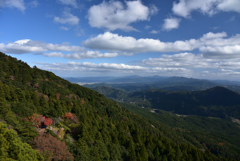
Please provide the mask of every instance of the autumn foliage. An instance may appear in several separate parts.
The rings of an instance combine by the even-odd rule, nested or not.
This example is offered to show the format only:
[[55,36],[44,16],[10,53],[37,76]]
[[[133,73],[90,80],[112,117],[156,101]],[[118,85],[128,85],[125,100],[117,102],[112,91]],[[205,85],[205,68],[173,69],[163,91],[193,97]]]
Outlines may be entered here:
[[25,117],[21,118],[27,121],[31,121],[35,127],[39,127],[41,124],[43,122],[45,126],[48,126],[52,124],[53,122],[51,118],[46,118],[45,116],[38,114],[33,114],[33,115],[27,118]]
[[69,152],[67,147],[64,142],[61,141],[54,137],[49,134],[44,134],[35,138],[33,142],[33,148],[37,150],[43,155],[45,159],[50,160],[72,160],[74,159],[73,155]]
[[38,114],[33,114],[33,116],[29,117],[29,119],[33,124],[35,127],[39,127],[41,125],[41,121],[43,118],[43,116]]
[[48,126],[52,124],[53,122],[51,118],[45,118],[44,123],[44,125]]
[[73,119],[74,117],[72,113],[70,112],[66,113],[63,115],[63,118]]
[[71,113],[72,112],[67,112],[69,113],[65,113],[63,116],[63,118],[73,120],[71,121],[78,122],[78,119],[76,115]]

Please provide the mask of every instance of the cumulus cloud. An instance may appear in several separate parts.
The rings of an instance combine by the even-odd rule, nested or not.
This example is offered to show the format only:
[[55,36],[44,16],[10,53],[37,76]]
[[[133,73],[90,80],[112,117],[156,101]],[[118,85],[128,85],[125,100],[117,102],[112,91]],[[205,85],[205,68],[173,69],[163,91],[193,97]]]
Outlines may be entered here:
[[72,25],[78,25],[79,21],[79,18],[78,17],[73,15],[74,14],[71,14],[69,9],[65,9],[63,13],[62,17],[58,17],[56,16],[54,17],[54,21],[58,23]]
[[28,39],[22,39],[24,40],[20,40],[6,44],[2,43],[0,43],[0,49],[2,52],[9,53],[17,54],[34,53],[38,52],[55,51],[60,51],[77,52],[84,51],[84,49],[83,47],[75,46],[70,46],[67,44],[57,44],[47,43],[40,41],[35,41]]
[[78,4],[77,6],[77,1],[75,0],[60,0],[58,1],[65,5],[69,5],[74,7],[77,8]]
[[[68,59],[75,59],[75,60],[91,58],[107,58],[116,57],[122,55],[132,55],[132,53],[123,52],[119,53],[113,52],[115,53],[105,52],[107,53],[102,53],[98,51],[88,51],[84,48],[79,46],[70,46],[66,43],[60,44],[55,44],[47,43],[39,41],[35,41],[28,39],[22,39],[24,40],[19,40],[12,43],[5,44],[1,43],[0,44],[0,51],[7,53],[18,54],[34,53],[38,55],[43,55],[49,57],[62,57]],[[61,52],[71,52],[68,54],[64,54]],[[53,52],[48,52],[51,51]]]
[[137,53],[150,52],[170,52],[187,51],[195,49],[197,45],[197,41],[194,39],[189,40],[185,41],[165,42],[161,42],[160,40],[154,39],[137,39],[128,36],[124,37],[117,34],[115,34],[108,32],[103,33],[105,34],[101,34],[96,37],[91,38],[87,40],[82,43],[85,47],[88,47],[93,49],[104,50],[114,51],[133,52]]
[[200,48],[200,51],[206,53],[211,54],[212,56],[216,55],[217,56],[221,55],[221,58],[224,59],[231,57],[232,58],[236,57],[236,58],[240,57],[240,45],[235,45],[233,46],[216,46],[218,47],[212,46],[204,46]]
[[173,13],[179,16],[185,17],[186,18],[190,16],[192,11],[196,10],[201,12],[204,14],[212,15],[220,11],[231,11],[240,13],[240,7],[239,9],[240,3],[240,1],[238,0],[200,0],[202,1],[196,0],[180,0],[179,2],[175,2],[173,3],[173,7],[172,9]]
[[226,60],[232,59],[239,58],[240,50],[240,34],[237,34],[234,36],[227,38],[227,34],[224,32],[220,33],[212,33],[204,34],[202,38],[200,38],[200,40],[202,43],[203,44],[199,47],[199,51],[203,53],[204,53],[204,57],[213,58],[224,59],[228,59]]
[[[163,42],[157,39],[136,39],[132,37],[122,36],[108,32],[89,39],[83,42],[83,46],[87,47],[94,50],[101,50],[105,52],[95,51],[89,51],[85,48],[80,46],[72,46],[66,43],[60,44],[55,44],[47,43],[40,41],[34,41],[29,39],[25,39],[12,42],[5,44],[0,42],[0,51],[7,53],[21,54],[28,53],[43,53],[43,55],[51,57],[61,57],[69,59],[75,59],[98,58],[108,58],[115,57],[123,55],[133,55],[139,53],[156,52],[160,53],[173,52],[181,52],[186,53],[197,49],[203,58],[208,59],[229,60],[233,61],[238,60],[240,51],[240,33],[230,37],[224,32],[218,33],[214,33],[210,32],[205,34],[198,39],[193,39],[181,41],[167,42]],[[168,57],[167,55],[163,57],[165,62]],[[193,59],[189,61],[198,64]],[[193,58],[198,61],[197,57]],[[171,62],[172,60],[167,61]]]
[[140,0],[135,0],[137,1],[125,1],[126,5],[119,1],[108,1],[110,2],[103,1],[101,4],[92,6],[89,10],[88,13],[88,17],[89,23],[92,27],[101,28],[106,28],[107,30],[114,31],[112,30],[120,29],[126,31],[138,31],[134,27],[130,26],[131,23],[139,21],[144,21],[149,20],[150,16],[157,13],[158,11],[157,7],[153,5],[149,7],[146,6],[142,4]]
[[168,30],[168,31],[173,29],[177,29],[179,26],[179,22],[180,24],[181,19],[175,18],[168,18],[164,20],[163,28],[164,30]]
[[240,6],[239,8],[240,4],[240,1],[238,0],[223,0],[219,2],[217,6],[217,10],[218,9],[222,11],[234,11],[240,13]]
[[122,36],[108,32],[103,33],[105,34],[99,34],[98,36],[91,38],[87,40],[82,43],[84,46],[92,49],[105,50],[119,52],[131,52],[135,53],[154,52],[173,52],[192,51],[195,49],[197,49],[204,54],[205,57],[222,57],[230,59],[240,55],[239,54],[240,34],[236,34],[236,35],[229,38],[225,32],[218,33],[214,33],[210,32],[206,34],[204,34],[201,38],[197,39],[193,39],[182,41],[179,40],[174,42],[163,42],[157,39],[136,39],[132,37],[126,36]]

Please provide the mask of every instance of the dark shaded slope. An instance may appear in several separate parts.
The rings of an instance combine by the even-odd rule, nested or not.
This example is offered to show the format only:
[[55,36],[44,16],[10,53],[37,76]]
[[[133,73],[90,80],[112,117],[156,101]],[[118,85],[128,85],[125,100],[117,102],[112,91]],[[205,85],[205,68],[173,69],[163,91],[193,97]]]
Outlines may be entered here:
[[[162,109],[168,111],[170,111],[181,114],[191,115],[209,116],[225,118],[225,117],[230,116],[237,118],[240,118],[240,95],[237,93],[223,87],[218,86],[205,90],[189,92],[190,91],[172,91],[160,90],[156,89],[140,91],[128,93],[115,89],[109,87],[102,91],[103,94],[108,97],[113,98],[117,100],[135,104],[141,107],[147,107],[155,109]],[[99,92],[99,87],[95,89]]]
[[218,86],[204,91],[192,92],[194,93],[192,93],[201,105],[209,106],[213,105],[218,106],[227,106],[240,105],[240,95],[237,93],[223,87]]

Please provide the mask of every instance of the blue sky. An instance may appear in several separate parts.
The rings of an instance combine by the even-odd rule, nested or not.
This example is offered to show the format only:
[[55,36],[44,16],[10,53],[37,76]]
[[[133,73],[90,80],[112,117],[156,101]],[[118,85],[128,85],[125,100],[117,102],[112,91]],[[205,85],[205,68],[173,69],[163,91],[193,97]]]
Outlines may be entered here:
[[180,76],[207,79],[218,79],[239,80],[240,74],[240,0],[144,0],[122,1],[112,0],[108,1],[96,0],[0,0],[0,51],[27,62],[31,66],[35,65],[42,69],[51,71],[62,77],[108,76],[123,76],[130,75],[151,76],[155,75],[164,76]]

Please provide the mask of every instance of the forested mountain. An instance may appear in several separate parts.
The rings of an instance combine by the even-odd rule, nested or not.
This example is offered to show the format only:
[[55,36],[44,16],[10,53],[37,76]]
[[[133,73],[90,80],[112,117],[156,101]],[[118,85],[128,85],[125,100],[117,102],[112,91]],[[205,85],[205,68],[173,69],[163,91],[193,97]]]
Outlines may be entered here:
[[173,112],[175,113],[188,115],[192,114],[196,115],[205,116],[219,117],[224,118],[229,116],[234,117],[240,119],[240,94],[220,86],[215,87],[205,90],[189,92],[191,91],[171,91],[154,89],[150,90],[146,90],[134,92],[130,92],[128,93],[121,90],[115,89],[108,87],[100,86],[93,89],[103,94],[107,97],[112,98],[116,100],[125,102],[135,104],[141,107],[148,107],[154,109],[160,109]]
[[154,121],[138,115],[128,110],[115,102],[110,100],[99,93],[90,89],[69,82],[47,71],[41,70],[36,67],[32,68],[23,62],[0,52],[0,123],[0,160],[83,160],[87,161],[94,160],[106,160],[113,161],[126,160],[133,161],[148,160],[152,161],[163,160],[224,160],[230,159],[239,160],[238,146],[234,151],[224,153],[215,150],[211,154],[211,149],[203,143],[197,146],[184,137],[179,136],[168,126]]

